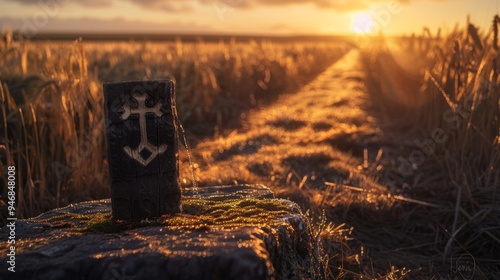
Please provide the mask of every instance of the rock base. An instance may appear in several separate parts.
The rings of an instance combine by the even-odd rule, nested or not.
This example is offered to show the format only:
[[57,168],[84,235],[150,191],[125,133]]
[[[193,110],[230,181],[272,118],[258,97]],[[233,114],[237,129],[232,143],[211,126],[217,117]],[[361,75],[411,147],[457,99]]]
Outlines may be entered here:
[[[276,198],[267,187],[259,185],[239,185],[212,187],[185,191],[182,202],[183,213],[134,223],[114,222],[111,218],[111,204],[109,200],[83,202],[47,212],[35,218],[16,221],[16,259],[15,274],[9,271],[6,257],[10,245],[5,242],[0,251],[0,279],[40,279],[47,280],[80,279],[127,280],[152,279],[288,279],[309,277],[308,271],[311,247],[303,217],[298,206],[290,201]],[[4,227],[1,231],[2,241],[6,241],[8,229]]]

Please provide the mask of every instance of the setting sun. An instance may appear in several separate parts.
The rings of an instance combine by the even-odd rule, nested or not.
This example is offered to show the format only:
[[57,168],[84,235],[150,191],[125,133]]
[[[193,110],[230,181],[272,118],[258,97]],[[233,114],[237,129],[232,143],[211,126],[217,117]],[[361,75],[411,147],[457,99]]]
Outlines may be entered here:
[[353,15],[352,25],[351,27],[353,32],[357,34],[364,34],[369,33],[371,32],[371,28],[373,24],[372,17],[368,12],[360,12]]

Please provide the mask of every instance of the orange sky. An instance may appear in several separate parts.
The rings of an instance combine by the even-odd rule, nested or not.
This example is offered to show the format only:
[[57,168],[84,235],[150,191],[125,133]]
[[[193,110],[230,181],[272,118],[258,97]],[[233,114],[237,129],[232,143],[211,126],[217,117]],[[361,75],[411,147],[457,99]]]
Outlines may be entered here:
[[3,28],[20,29],[33,33],[44,32],[103,32],[194,33],[269,34],[351,34],[355,32],[363,34],[372,34],[382,31],[386,34],[408,34],[412,32],[420,32],[424,26],[429,26],[434,31],[440,26],[447,30],[451,30],[458,21],[463,27],[467,14],[471,15],[472,22],[484,29],[488,28],[492,18],[499,10],[499,0],[375,0],[192,0],[12,0],[0,0],[0,24]]

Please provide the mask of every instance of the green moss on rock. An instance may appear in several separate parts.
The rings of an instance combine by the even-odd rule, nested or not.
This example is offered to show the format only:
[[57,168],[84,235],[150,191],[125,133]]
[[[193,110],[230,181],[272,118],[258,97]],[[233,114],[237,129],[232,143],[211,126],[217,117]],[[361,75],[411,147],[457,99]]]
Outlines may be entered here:
[[[118,233],[123,231],[146,226],[166,226],[175,229],[188,229],[193,230],[207,228],[232,228],[246,226],[255,226],[272,225],[278,222],[276,217],[281,217],[287,214],[292,214],[290,210],[290,206],[288,202],[276,199],[266,199],[262,200],[253,198],[228,200],[224,201],[210,200],[188,198],[183,200],[183,213],[176,215],[166,215],[156,219],[131,222],[116,221],[112,220],[111,213],[102,213],[87,215],[78,215],[80,221],[83,226],[78,229],[88,232],[113,233]],[[68,223],[63,219],[53,219],[46,221],[56,225],[60,223]]]

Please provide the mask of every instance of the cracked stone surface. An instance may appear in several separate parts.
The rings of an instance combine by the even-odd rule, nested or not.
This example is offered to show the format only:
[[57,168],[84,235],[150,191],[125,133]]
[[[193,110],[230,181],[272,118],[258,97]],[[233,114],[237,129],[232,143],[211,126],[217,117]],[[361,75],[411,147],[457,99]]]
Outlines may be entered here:
[[154,220],[145,220],[132,224],[111,221],[111,200],[88,201],[49,211],[37,217],[16,222],[16,273],[8,272],[7,256],[8,250],[7,238],[8,229],[4,227],[0,231],[2,243],[0,250],[0,279],[42,279],[46,280],[73,279],[211,279],[290,279],[308,277],[308,272],[303,270],[308,267],[311,246],[303,216],[298,206],[291,201],[275,198],[271,190],[261,185],[239,185],[202,188],[197,191],[188,189],[183,193],[183,214],[163,216]]

